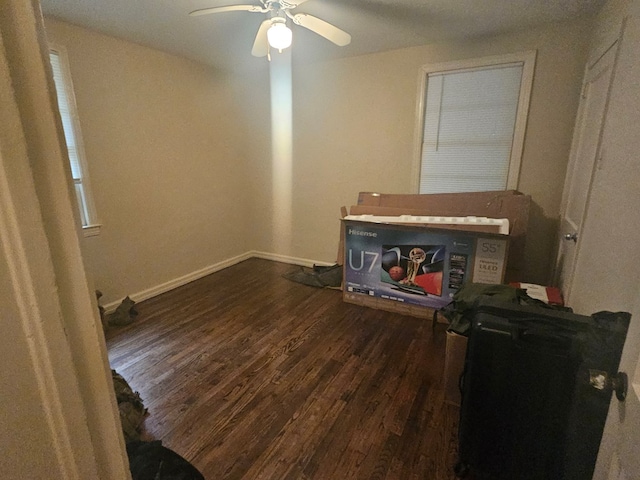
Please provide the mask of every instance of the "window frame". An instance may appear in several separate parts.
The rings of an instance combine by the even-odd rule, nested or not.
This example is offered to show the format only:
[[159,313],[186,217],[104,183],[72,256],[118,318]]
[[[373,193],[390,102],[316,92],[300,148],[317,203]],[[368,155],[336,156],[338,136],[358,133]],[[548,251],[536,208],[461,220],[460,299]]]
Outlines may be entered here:
[[522,76],[510,158],[506,189],[509,190],[518,188],[526,128],[536,60],[536,49],[508,54],[487,56],[482,57],[423,65],[419,70],[414,143],[414,154],[411,183],[413,192],[420,193],[420,181],[422,162],[422,150],[428,79],[429,75],[438,73],[442,74],[483,69],[507,64],[522,63]]
[[[73,178],[74,188],[74,194],[76,197],[78,207],[83,209],[87,224],[82,226],[83,237],[98,236],[102,225],[98,222],[94,201],[88,173],[88,167],[84,145],[73,84],[68,57],[66,50],[63,46],[55,44],[49,44],[49,56],[53,54],[57,55],[62,76],[64,91],[67,99],[69,112],[69,119],[72,125],[77,159],[80,172],[80,182],[82,186],[83,194],[83,198],[79,199],[75,188],[76,180]],[[71,161],[67,152],[66,156],[70,166]],[[67,146],[65,135],[65,147]]]

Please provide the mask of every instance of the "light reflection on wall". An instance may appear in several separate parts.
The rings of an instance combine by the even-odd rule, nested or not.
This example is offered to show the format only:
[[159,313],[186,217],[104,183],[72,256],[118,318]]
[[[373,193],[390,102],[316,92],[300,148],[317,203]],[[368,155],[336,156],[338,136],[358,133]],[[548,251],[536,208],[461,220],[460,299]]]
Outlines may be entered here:
[[272,203],[273,207],[272,240],[273,251],[282,254],[291,254],[292,206],[292,92],[291,57],[290,48],[281,53],[273,52],[270,65],[271,107],[272,141]]

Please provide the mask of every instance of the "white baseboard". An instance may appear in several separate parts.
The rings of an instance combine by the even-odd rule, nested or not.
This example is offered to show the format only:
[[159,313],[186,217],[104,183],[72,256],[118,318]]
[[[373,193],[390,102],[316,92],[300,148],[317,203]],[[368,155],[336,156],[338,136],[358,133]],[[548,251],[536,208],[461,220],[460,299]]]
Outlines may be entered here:
[[325,266],[330,266],[335,264],[331,263],[314,260],[271,253],[265,252],[255,251],[251,251],[251,258],[259,258],[278,262],[291,264],[303,266],[308,267],[313,267],[314,265]]
[[[251,258],[257,258],[308,267],[312,267],[314,265],[329,266],[334,264],[325,262],[265,252],[253,251],[249,251],[242,254],[222,261],[153,287],[139,292],[130,294],[129,297],[137,303],[151,298],[221,270],[237,264]],[[120,305],[121,300],[102,305],[105,309],[106,313],[111,313]]]

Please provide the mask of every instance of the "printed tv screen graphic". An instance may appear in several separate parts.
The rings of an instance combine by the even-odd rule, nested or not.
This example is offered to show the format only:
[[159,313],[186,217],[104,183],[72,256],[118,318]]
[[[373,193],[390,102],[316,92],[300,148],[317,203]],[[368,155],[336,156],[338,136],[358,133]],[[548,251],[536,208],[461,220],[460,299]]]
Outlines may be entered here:
[[448,304],[453,296],[465,282],[472,281],[482,283],[501,283],[508,240],[504,236],[462,231],[393,225],[373,224],[364,222],[348,221],[345,225],[344,287],[346,295],[359,295],[413,305],[440,308]]
[[446,252],[446,245],[382,245],[382,258],[381,281],[393,285],[395,289],[410,293],[421,295],[431,294],[437,296],[442,296],[443,290],[443,274]]

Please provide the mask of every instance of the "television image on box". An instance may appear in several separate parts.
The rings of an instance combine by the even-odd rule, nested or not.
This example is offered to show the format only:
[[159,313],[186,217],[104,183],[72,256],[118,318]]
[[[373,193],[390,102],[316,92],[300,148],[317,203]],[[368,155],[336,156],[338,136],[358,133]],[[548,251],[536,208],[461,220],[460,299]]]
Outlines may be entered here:
[[394,302],[406,305],[405,311],[410,311],[415,306],[439,309],[451,302],[452,298],[464,283],[471,282],[498,284],[502,282],[506,258],[508,239],[505,235],[466,231],[441,229],[422,226],[385,224],[356,221],[345,221],[344,276],[344,294],[348,301],[373,304]]
[[443,274],[446,251],[446,245],[382,245],[382,258],[381,281],[393,285],[395,289],[410,293],[421,295],[431,295],[442,296],[443,290]]

